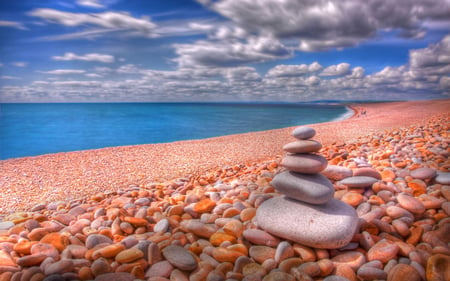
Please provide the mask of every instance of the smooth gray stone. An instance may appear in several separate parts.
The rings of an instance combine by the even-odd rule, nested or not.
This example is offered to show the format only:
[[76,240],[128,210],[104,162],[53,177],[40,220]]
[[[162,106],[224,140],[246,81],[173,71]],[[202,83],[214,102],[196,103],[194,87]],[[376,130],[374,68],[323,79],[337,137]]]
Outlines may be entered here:
[[315,152],[319,151],[322,147],[322,144],[314,140],[296,140],[298,141],[291,142],[283,146],[283,150],[287,152],[294,153],[306,153]]
[[266,231],[276,236],[286,239],[308,246],[316,248],[331,249],[341,248],[350,242],[358,226],[358,217],[353,207],[341,201],[334,199],[322,205],[315,205],[302,202],[291,199],[284,196],[279,196],[266,201],[257,209],[256,218],[257,225]]
[[435,182],[441,184],[446,185],[450,185],[450,173],[448,172],[439,172],[441,171],[437,172],[437,175],[434,180],[437,181]]
[[298,139],[301,140],[309,139],[315,136],[316,132],[313,128],[305,126],[295,128],[292,132],[292,136],[293,136]]
[[435,169],[423,167],[424,168],[419,168],[414,170],[410,172],[411,177],[418,179],[422,179],[422,180],[426,179],[430,179],[436,176],[437,175],[437,171]]
[[378,182],[378,179],[372,177],[364,176],[354,176],[343,179],[340,183],[344,185],[345,185],[350,188],[362,188],[371,186],[376,182]]
[[276,175],[270,183],[280,192],[291,198],[313,204],[322,204],[327,202],[333,198],[334,192],[334,188],[331,182],[325,177],[319,174],[301,174],[290,171],[286,171]]
[[326,159],[323,156],[314,154],[289,154],[282,158],[281,165],[290,170],[296,172],[302,173],[313,174],[318,173],[325,169],[328,163]]

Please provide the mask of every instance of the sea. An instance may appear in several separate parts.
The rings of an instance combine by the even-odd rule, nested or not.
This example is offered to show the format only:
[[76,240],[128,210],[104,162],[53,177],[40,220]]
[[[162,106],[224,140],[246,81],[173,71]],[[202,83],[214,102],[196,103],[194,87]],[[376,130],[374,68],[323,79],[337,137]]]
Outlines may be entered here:
[[324,122],[348,118],[353,112],[343,104],[313,103],[27,103],[0,103],[0,160],[54,153],[94,149],[117,146],[172,142],[176,141],[200,139],[235,134],[259,131]]

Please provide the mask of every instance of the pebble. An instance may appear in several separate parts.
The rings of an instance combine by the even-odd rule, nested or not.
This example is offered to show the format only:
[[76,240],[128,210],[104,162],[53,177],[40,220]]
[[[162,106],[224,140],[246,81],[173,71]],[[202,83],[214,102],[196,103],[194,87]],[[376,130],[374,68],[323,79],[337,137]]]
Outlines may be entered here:
[[378,180],[381,180],[382,178],[381,174],[375,169],[373,168],[358,168],[353,170],[353,176],[365,176],[374,178]]
[[304,140],[309,139],[315,136],[316,132],[313,128],[305,126],[295,128],[292,132],[292,136],[300,140]]
[[340,183],[350,188],[363,188],[368,187],[377,182],[379,180],[377,179],[372,177],[364,176],[353,176],[344,179],[340,181]]
[[327,160],[323,156],[319,155],[311,154],[288,154],[281,160],[281,165],[291,171],[308,174],[314,174],[318,173],[322,171],[326,168],[327,164]]
[[439,172],[441,171],[437,172],[437,176],[434,179],[436,183],[446,185],[450,185],[450,172]]
[[437,172],[435,169],[423,167],[424,168],[419,168],[411,171],[410,175],[414,178],[423,180],[428,179],[434,178],[436,176]]
[[298,140],[287,144],[283,146],[283,150],[290,153],[306,153],[315,152],[319,151],[322,147],[322,144],[314,140]]
[[390,260],[395,258],[399,250],[399,246],[397,244],[386,239],[382,239],[376,243],[373,247],[371,247],[367,253],[367,259],[370,261],[378,260],[382,262],[382,263],[386,263]]
[[[332,249],[341,247],[349,243],[355,232],[358,225],[358,220],[354,209],[341,201],[333,199],[322,205],[313,205],[297,201],[281,196],[266,201],[258,208],[256,218],[260,227],[277,236],[303,244],[312,247]],[[298,220],[298,214],[302,214],[302,219]]]
[[436,254],[432,256],[427,260],[426,269],[426,276],[427,280],[450,280],[450,255]]
[[248,229],[243,232],[243,236],[244,238],[252,243],[257,245],[276,246],[280,243],[279,239],[264,231],[259,229]]
[[[397,264],[388,272],[387,279],[389,281],[398,281],[405,280],[406,276],[408,281],[421,281],[422,279],[419,273],[411,266],[407,264]],[[434,279],[430,279],[428,280],[432,280]]]
[[353,175],[353,171],[349,168],[341,166],[333,165],[327,165],[327,166],[322,172],[321,170],[321,174],[328,178],[328,179],[336,181],[339,181],[345,178],[351,177]]
[[328,202],[333,197],[334,189],[332,184],[325,176],[318,174],[302,174],[290,171],[285,171],[275,176],[271,183],[278,191],[294,199],[313,204],[322,204]]
[[397,202],[398,200],[400,206],[414,214],[421,214],[425,211],[425,207],[421,201],[412,196],[402,193],[401,193],[397,195]]
[[162,253],[165,258],[175,267],[181,270],[191,271],[197,268],[197,262],[192,253],[191,253],[182,247],[174,245],[170,245],[165,248],[164,249]]

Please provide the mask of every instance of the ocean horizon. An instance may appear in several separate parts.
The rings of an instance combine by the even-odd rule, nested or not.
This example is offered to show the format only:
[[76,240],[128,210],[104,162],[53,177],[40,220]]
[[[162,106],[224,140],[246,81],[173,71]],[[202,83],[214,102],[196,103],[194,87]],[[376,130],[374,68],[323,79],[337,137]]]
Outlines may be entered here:
[[56,153],[104,148],[109,147],[158,143],[200,139],[296,126],[333,121],[349,118],[354,112],[346,105],[332,102],[320,103],[232,102],[201,102],[193,103],[174,102],[170,103],[0,103],[0,160]]

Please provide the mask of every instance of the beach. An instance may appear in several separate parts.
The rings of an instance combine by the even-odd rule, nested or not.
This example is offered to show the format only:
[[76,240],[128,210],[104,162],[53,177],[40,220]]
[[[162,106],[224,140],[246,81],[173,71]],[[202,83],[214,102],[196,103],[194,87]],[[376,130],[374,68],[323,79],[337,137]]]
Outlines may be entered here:
[[[39,203],[63,200],[78,199],[101,192],[112,191],[133,184],[142,186],[200,174],[209,170],[229,165],[243,164],[272,159],[283,154],[282,146],[291,140],[290,131],[294,128],[281,129],[220,137],[201,140],[185,141],[162,144],[116,147],[86,151],[63,153],[13,159],[0,162],[1,177],[0,182],[0,215],[16,210],[28,209]],[[358,112],[351,118],[346,120],[311,125],[318,131],[317,139],[325,145],[336,143],[343,143],[372,133],[395,128],[414,125],[419,126],[432,116],[441,113],[448,113],[449,100],[425,101],[361,104],[351,106]],[[361,116],[362,107],[367,112]]]
[[[333,181],[336,198],[352,205],[365,220],[346,248],[334,250],[317,249],[289,242],[289,250],[280,254],[277,245],[267,246],[251,235],[244,235],[245,230],[258,228],[253,218],[259,205],[277,194],[270,184],[271,178],[284,169],[278,164],[284,155],[283,146],[293,140],[291,133],[294,127],[198,140],[111,148],[20,158],[0,161],[0,213],[5,223],[12,221],[9,227],[0,228],[0,241],[11,244],[12,253],[0,257],[0,280],[37,266],[43,275],[65,275],[87,280],[114,272],[126,272],[143,280],[322,280],[331,275],[341,276],[351,280],[400,280],[401,274],[409,274],[420,280],[450,274],[441,264],[450,265],[450,251],[447,233],[450,228],[448,186],[428,177],[414,179],[409,172],[421,168],[429,168],[437,172],[449,173],[449,141],[450,99],[442,100],[354,104],[349,105],[355,113],[350,119],[310,125],[318,134],[313,138],[324,145],[319,153],[327,158],[329,165],[337,165],[354,170],[361,168],[355,159],[364,159],[371,169],[379,173],[380,179],[369,188],[353,191],[357,196],[337,181]],[[25,263],[20,259],[34,254],[17,246],[19,241],[43,243],[42,239],[51,232],[63,245],[53,245],[57,250],[52,261]],[[110,269],[97,273],[93,262],[103,255],[101,251],[94,255],[86,239],[92,233],[109,237],[111,245],[121,245],[115,254],[104,258]],[[401,221],[394,215],[384,213],[387,207],[400,204],[396,198],[400,193],[412,194],[424,209],[414,214],[409,207],[400,206],[413,214],[411,220]],[[193,255],[195,266],[186,268],[164,255],[153,261],[146,252],[160,252],[170,244],[189,250],[180,255]],[[143,241],[149,241],[143,255],[117,261],[118,254]],[[63,253],[71,243],[87,249],[82,255],[71,253],[68,258]],[[213,233],[226,233],[228,238],[217,242]],[[253,254],[256,246],[266,257],[263,261]],[[237,269],[237,259],[242,256],[249,258]],[[61,270],[61,261],[65,261],[71,270]],[[370,206],[365,213],[359,208],[364,202]],[[161,273],[152,265],[159,264],[167,272]],[[42,229],[42,235],[32,236],[34,229]],[[237,221],[234,227],[224,227],[231,220]],[[200,226],[187,223],[198,218]],[[379,248],[379,252],[368,254],[371,248]],[[100,225],[91,226],[97,220],[101,221]],[[244,279],[249,274],[256,279]]]

